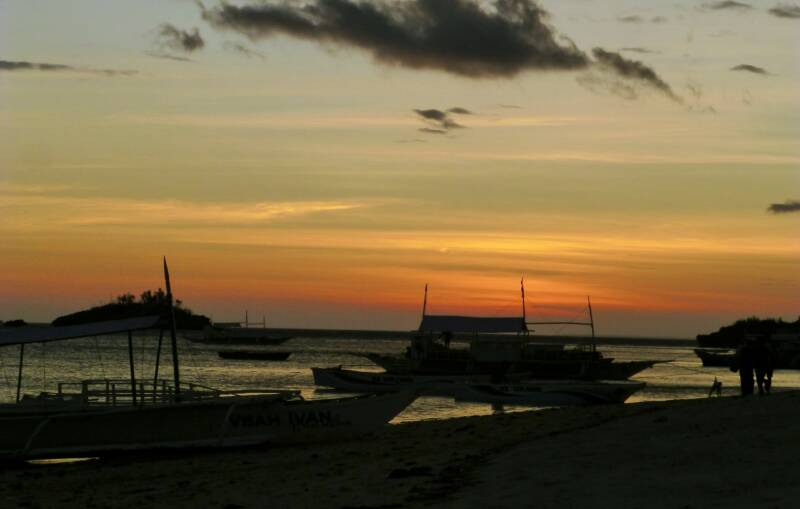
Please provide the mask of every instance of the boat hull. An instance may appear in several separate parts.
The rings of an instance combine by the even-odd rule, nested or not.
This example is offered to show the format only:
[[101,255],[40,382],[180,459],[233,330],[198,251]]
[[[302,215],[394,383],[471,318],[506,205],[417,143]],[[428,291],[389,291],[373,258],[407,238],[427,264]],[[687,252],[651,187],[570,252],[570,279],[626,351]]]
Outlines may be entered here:
[[278,361],[284,361],[288,359],[292,352],[282,351],[258,351],[236,350],[225,350],[223,351],[218,351],[218,356],[223,359],[234,360],[255,360]]
[[450,375],[415,375],[365,372],[349,370],[338,368],[312,368],[315,384],[319,386],[328,387],[348,392],[359,393],[387,393],[412,390],[418,390],[429,394],[448,395],[452,394],[452,387],[456,384],[468,382],[473,383],[489,383],[491,377],[487,375],[472,375],[468,376]]
[[455,397],[456,401],[464,401],[497,404],[541,407],[562,406],[583,406],[614,403],[622,403],[634,393],[645,386],[644,382],[621,381],[610,381],[594,382],[557,380],[525,383],[476,385],[472,384],[466,384],[457,391]]
[[106,408],[66,413],[19,415],[0,418],[0,456],[11,458],[57,457],[101,454],[117,451],[159,449],[211,448],[276,443],[306,442],[336,440],[376,431],[407,407],[417,396],[412,391],[395,394],[312,400],[287,400],[275,397],[249,396],[155,406]]
[[467,358],[411,359],[387,355],[369,353],[363,355],[388,372],[407,374],[446,374],[451,375],[486,374],[500,376],[511,374],[523,374],[533,379],[625,380],[638,373],[655,365],[658,361],[631,361],[615,362],[610,359],[604,359],[583,361],[577,360],[523,360],[512,362],[477,362]]

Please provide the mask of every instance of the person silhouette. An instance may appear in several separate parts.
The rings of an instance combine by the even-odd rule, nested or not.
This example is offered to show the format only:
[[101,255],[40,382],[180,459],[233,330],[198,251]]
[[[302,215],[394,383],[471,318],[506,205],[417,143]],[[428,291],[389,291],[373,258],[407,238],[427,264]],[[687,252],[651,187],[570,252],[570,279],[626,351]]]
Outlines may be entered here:
[[739,372],[741,395],[744,396],[752,395],[754,391],[754,369],[755,365],[754,354],[754,347],[750,340],[746,340],[737,350],[736,357],[734,364],[730,370]]

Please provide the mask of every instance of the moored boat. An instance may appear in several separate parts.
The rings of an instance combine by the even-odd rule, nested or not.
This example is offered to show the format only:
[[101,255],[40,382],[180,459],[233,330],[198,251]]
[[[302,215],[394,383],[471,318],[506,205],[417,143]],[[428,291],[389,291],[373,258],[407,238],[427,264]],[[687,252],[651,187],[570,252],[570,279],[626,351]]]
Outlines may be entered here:
[[727,349],[723,350],[695,349],[694,352],[700,359],[704,367],[725,367],[729,368],[733,366],[735,362],[736,356],[735,352]]

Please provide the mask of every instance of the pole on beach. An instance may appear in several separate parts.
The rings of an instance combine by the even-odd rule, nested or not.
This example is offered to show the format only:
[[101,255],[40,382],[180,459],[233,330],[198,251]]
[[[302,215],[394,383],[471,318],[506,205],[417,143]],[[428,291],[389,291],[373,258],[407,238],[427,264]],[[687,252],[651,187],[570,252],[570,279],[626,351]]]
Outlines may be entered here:
[[426,312],[427,301],[428,291],[428,285],[426,282],[424,292],[424,297],[422,311],[422,318],[424,321],[424,319]]
[[160,365],[160,358],[163,339],[164,331],[163,326],[160,330],[157,349],[156,355],[154,375],[153,386],[153,395],[154,403],[156,400],[156,394],[158,382],[159,369]]
[[16,402],[18,403],[20,402],[21,386],[23,367],[24,349],[24,343],[20,343],[20,349],[19,362],[18,375],[16,395]]
[[177,347],[175,315],[169,273],[166,258],[165,256],[163,260],[164,266],[165,283],[167,292],[167,301],[169,312],[173,368],[175,391],[175,402],[179,402],[181,400],[180,389],[180,384],[179,367]]
[[136,382],[135,373],[134,363],[133,348],[132,331],[128,330],[128,347],[129,353],[130,375],[131,379],[132,401],[134,406],[136,406],[137,400]]

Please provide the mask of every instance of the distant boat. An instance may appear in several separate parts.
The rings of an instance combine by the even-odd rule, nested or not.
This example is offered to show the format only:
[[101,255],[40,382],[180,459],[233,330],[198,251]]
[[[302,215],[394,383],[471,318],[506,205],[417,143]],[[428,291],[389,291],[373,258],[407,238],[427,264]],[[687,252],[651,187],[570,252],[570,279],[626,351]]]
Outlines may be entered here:
[[[415,391],[344,398],[304,400],[298,391],[247,389],[224,391],[181,381],[170,283],[165,259],[164,263],[172,350],[173,380],[158,379],[158,371],[163,333],[159,336],[154,377],[145,380],[136,377],[132,332],[157,327],[161,318],[154,316],[61,327],[22,327],[0,329],[0,348],[18,344],[20,353],[16,403],[0,405],[0,457],[20,459],[92,455],[128,450],[210,448],[271,443],[335,440],[377,430],[408,406],[417,396]],[[87,337],[105,336],[127,332],[131,379],[105,379],[59,384],[56,392],[43,392],[35,396],[21,395],[25,345]]]
[[217,352],[220,358],[234,360],[257,360],[280,361],[284,361],[288,359],[292,352],[286,351],[269,351],[247,350],[222,350]]
[[190,341],[203,343],[216,344],[239,345],[279,345],[293,338],[291,336],[272,336],[267,328],[254,328],[234,326],[221,326],[217,324],[204,327],[202,336],[186,336]]
[[735,352],[730,350],[719,350],[699,349],[695,349],[694,352],[700,359],[704,367],[725,367],[729,368],[733,366],[735,362],[736,356]]

